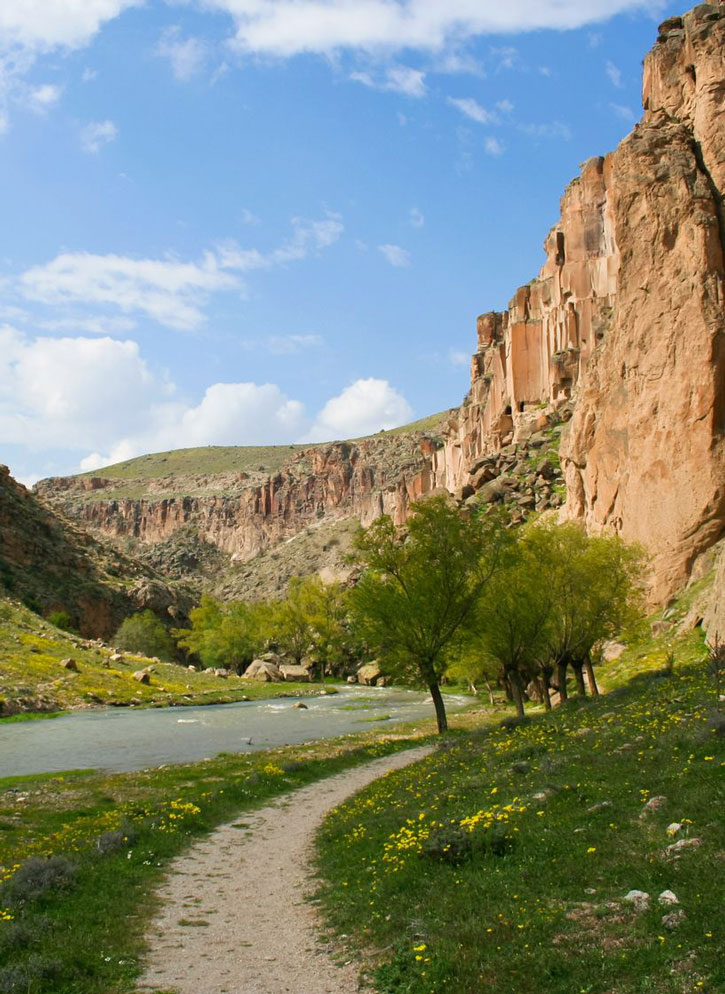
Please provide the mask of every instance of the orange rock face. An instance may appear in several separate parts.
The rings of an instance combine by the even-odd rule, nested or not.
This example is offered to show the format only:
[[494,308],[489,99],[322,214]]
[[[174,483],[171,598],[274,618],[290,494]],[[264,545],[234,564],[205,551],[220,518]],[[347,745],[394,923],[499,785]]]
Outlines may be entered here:
[[659,41],[645,62],[643,120],[608,159],[607,197],[619,258],[614,316],[603,343],[593,354],[580,387],[570,433],[562,451],[569,493],[566,515],[583,519],[590,531],[615,531],[627,540],[642,542],[654,557],[653,599],[662,600],[683,585],[701,556],[725,531],[725,412],[723,408],[725,380],[725,219],[722,200],[725,178],[725,8],[706,4],[661,26]]

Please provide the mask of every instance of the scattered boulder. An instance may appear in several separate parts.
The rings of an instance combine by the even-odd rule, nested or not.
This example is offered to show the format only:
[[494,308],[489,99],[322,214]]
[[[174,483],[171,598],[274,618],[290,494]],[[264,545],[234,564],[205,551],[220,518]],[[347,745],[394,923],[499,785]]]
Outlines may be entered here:
[[294,704],[293,703],[293,708],[301,710],[306,710],[308,709],[308,705],[301,701],[299,701]]
[[663,916],[661,920],[662,925],[669,930],[673,930],[679,926],[686,918],[686,914],[682,908],[679,908]]
[[79,672],[79,668],[77,663],[75,659],[71,658],[65,658],[60,661],[60,665],[64,668],[70,671]]
[[646,892],[634,889],[629,891],[624,897],[624,901],[633,905],[636,911],[644,911],[649,907],[650,895]]
[[117,651],[112,653],[110,657],[110,662],[119,662],[123,661],[124,657],[123,653]]
[[662,808],[667,802],[667,798],[664,796],[655,796],[650,798],[644,806],[641,813],[641,817],[645,817],[650,814]]
[[682,831],[683,827],[682,823],[674,822],[667,827],[666,831],[668,836],[673,837],[677,835]]
[[678,899],[672,890],[666,890],[661,892],[658,898],[658,904],[665,906],[674,906],[679,904]]
[[151,682],[150,673],[146,670],[140,670],[133,673],[132,678],[136,681],[140,683],[148,686]]
[[376,660],[360,667],[357,672],[357,682],[362,685],[367,686],[375,686],[378,682],[381,676],[381,670],[380,665]]
[[252,661],[247,669],[242,676],[243,679],[252,680],[256,680],[264,682],[282,682],[283,678],[282,674],[278,666],[273,662],[264,658],[259,658]]
[[612,802],[606,800],[599,802],[594,804],[587,809],[587,813],[592,814],[598,813],[602,811],[612,807]]
[[230,671],[225,668],[216,668],[211,671],[215,677],[219,677],[225,679],[230,675]]
[[702,840],[696,837],[681,839],[665,848],[665,856],[668,858],[679,859],[684,852],[691,850],[695,850],[702,845]]
[[624,643],[614,640],[610,640],[602,644],[601,651],[601,658],[603,662],[611,662],[617,660],[623,653],[627,647]]
[[351,676],[348,676],[346,682],[349,684],[353,685],[357,684],[358,681],[357,676],[353,675],[349,675]]
[[301,665],[282,663],[279,667],[280,672],[284,681],[301,682],[310,682],[310,675],[308,669]]

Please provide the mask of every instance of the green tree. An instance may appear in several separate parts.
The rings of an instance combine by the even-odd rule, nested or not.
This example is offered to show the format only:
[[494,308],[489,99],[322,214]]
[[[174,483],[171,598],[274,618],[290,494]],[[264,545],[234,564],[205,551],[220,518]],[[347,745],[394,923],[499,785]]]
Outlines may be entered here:
[[232,668],[241,673],[263,648],[270,631],[270,610],[265,604],[250,604],[243,601],[235,601],[222,604],[207,595],[203,595],[199,606],[190,612],[191,628],[177,631],[179,646],[197,654],[204,666]]
[[[490,580],[472,618],[472,635],[474,643],[482,648],[483,659],[492,659],[499,665],[502,677],[509,686],[520,717],[524,716],[524,691],[526,682],[539,676],[539,662],[546,649],[546,630],[552,611],[554,596],[552,588],[542,581],[540,567],[547,550],[547,532],[534,528],[518,536],[518,540],[507,549],[502,566]],[[544,700],[548,702],[548,683],[545,679],[541,690]]]
[[175,651],[174,643],[167,629],[156,615],[150,609],[130,616],[124,620],[115,634],[113,641],[116,646],[127,651],[140,653],[149,656],[167,660],[173,660]]
[[588,676],[592,693],[598,693],[592,662],[592,653],[597,643],[614,636],[641,617],[642,582],[646,558],[639,547],[627,545],[617,537],[588,537],[582,528],[574,524],[538,528],[541,537],[539,567],[540,582],[551,591],[553,602],[545,634],[546,648],[545,655],[556,668],[558,688],[562,701],[567,698],[566,680],[568,667],[573,669],[579,693],[585,695],[584,669]]
[[357,625],[368,643],[380,650],[388,666],[402,674],[413,675],[427,686],[433,699],[439,732],[447,731],[447,719],[440,686],[446,665],[446,654],[471,614],[483,590],[498,567],[505,531],[497,517],[465,517],[444,498],[433,498],[414,505],[405,533],[400,533],[389,516],[379,517],[368,530],[359,534],[356,540],[358,560],[368,568],[353,593],[353,607]]

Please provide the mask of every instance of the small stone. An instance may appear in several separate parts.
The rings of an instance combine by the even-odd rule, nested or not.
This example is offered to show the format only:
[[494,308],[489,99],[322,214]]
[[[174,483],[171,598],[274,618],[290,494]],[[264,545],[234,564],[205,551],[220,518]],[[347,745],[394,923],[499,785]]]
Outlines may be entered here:
[[634,889],[629,891],[624,897],[624,901],[633,904],[636,910],[641,911],[648,908],[650,899],[650,895],[646,892]]
[[149,673],[145,670],[141,670],[133,673],[133,679],[142,684],[146,685],[150,684],[150,677]]
[[585,888],[585,893],[590,896],[595,895],[598,891],[594,888]]
[[666,803],[668,799],[664,796],[654,796],[647,801],[642,810],[642,816],[652,813],[662,808]]
[[663,926],[666,928],[671,930],[677,928],[686,918],[685,912],[680,908],[672,912],[663,916],[661,920]]
[[531,770],[531,764],[525,761],[523,761],[512,764],[511,771],[515,773],[521,775],[529,773]]
[[659,904],[666,906],[673,906],[679,904],[678,899],[672,890],[665,890],[659,895],[658,900]]
[[587,813],[592,814],[597,813],[612,807],[612,803],[606,800],[594,804],[587,809]]
[[682,831],[683,827],[682,823],[673,822],[667,827],[666,831],[669,836],[673,837],[677,835]]
[[686,850],[694,850],[700,847],[702,843],[701,839],[696,837],[681,839],[665,848],[665,856],[669,858],[679,858]]
[[110,657],[110,661],[114,662],[118,662],[122,661],[124,657],[122,653],[118,652],[114,652]]
[[65,658],[60,661],[60,665],[64,668],[71,671],[79,672],[79,668],[77,663],[75,659],[69,658]]
[[293,708],[298,709],[308,709],[308,706],[304,703],[300,701],[293,704]]

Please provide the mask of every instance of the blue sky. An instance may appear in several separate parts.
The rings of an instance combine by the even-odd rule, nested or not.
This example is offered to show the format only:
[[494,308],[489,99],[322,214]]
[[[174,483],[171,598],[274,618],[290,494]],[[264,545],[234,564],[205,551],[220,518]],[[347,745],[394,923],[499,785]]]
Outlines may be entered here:
[[560,194],[586,158],[611,150],[639,118],[641,60],[656,38],[656,22],[682,9],[665,3],[624,0],[510,0],[504,5],[476,0],[5,0],[0,14],[0,457],[22,481],[95,467],[140,453],[190,445],[316,441],[364,434],[459,404],[465,392],[478,312],[504,307],[517,287],[535,275],[543,261],[542,240],[557,217]]

